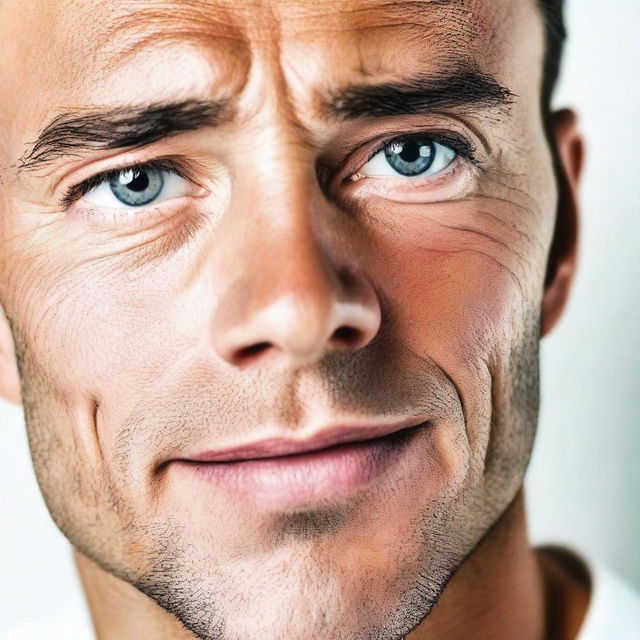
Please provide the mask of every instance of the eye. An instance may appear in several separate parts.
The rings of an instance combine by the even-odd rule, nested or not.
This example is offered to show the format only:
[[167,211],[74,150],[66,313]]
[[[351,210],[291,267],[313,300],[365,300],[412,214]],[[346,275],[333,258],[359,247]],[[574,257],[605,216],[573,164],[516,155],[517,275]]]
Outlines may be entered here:
[[94,182],[95,186],[87,190],[84,195],[84,199],[95,205],[108,208],[139,207],[186,195],[190,192],[190,183],[171,170],[148,166],[139,166],[124,169],[106,174]]
[[390,141],[361,168],[356,175],[367,177],[401,176],[406,177],[425,177],[439,173],[448,167],[457,157],[457,153],[452,148],[437,142],[423,135],[408,135],[395,138]]

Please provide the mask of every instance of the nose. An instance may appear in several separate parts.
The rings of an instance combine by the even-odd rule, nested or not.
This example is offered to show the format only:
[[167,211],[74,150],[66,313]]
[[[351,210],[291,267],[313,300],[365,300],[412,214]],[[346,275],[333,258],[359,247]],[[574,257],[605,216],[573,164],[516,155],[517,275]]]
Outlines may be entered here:
[[336,216],[327,211],[328,203],[310,205],[308,192],[306,198],[279,200],[287,209],[286,215],[279,215],[277,224],[267,215],[261,215],[258,224],[254,218],[250,226],[236,225],[234,242],[226,244],[236,249],[226,262],[234,266],[235,272],[228,276],[214,315],[212,334],[213,345],[219,357],[234,367],[242,369],[269,364],[296,368],[312,364],[332,351],[361,349],[375,337],[380,327],[381,311],[377,293],[364,272],[347,255],[345,239],[330,233],[320,233],[312,218],[336,221]]

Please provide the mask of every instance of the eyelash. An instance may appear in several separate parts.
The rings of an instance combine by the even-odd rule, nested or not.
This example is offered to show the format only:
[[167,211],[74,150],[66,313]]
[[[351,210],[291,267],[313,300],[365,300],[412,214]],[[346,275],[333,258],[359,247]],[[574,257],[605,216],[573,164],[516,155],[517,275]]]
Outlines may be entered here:
[[[137,170],[154,169],[168,171],[186,179],[193,179],[185,167],[180,164],[176,159],[168,158],[159,158],[143,163],[124,165],[97,174],[67,189],[61,199],[61,205],[66,209],[68,208],[83,196],[106,181],[118,178],[121,172],[127,170]],[[479,167],[475,146],[464,136],[450,132],[431,132],[413,131],[409,133],[400,133],[382,140],[368,153],[362,165],[368,162],[391,142],[404,137],[423,136],[435,142],[450,147],[458,154]],[[352,172],[341,182],[348,183]]]
[[128,170],[143,170],[154,169],[167,171],[175,174],[183,178],[193,180],[186,168],[176,159],[166,158],[157,158],[144,163],[140,163],[124,165],[97,174],[75,185],[73,185],[66,190],[61,199],[61,204],[65,209],[68,208],[83,196],[93,189],[105,182],[113,179],[117,179],[122,172]]
[[[362,165],[368,162],[391,142],[398,139],[422,136],[432,141],[449,147],[455,151],[457,155],[461,156],[479,167],[480,163],[476,155],[476,147],[465,137],[460,134],[449,132],[417,131],[413,131],[409,133],[402,133],[386,138],[378,143],[376,147],[368,153],[365,160]],[[345,182],[349,180],[350,176],[346,176]]]

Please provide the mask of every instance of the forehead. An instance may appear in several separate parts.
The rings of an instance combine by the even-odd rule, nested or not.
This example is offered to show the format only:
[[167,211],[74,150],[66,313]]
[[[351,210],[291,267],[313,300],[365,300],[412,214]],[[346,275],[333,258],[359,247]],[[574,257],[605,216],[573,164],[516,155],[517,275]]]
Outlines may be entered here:
[[[1,117],[16,127],[27,116],[49,117],[57,108],[96,104],[129,103],[193,96],[229,98],[241,92],[252,72],[261,74],[270,88],[295,93],[317,85],[331,90],[349,81],[390,78],[427,69],[436,72],[459,59],[471,60],[498,75],[519,56],[504,56],[504,47],[533,40],[542,43],[541,20],[537,19],[532,0],[403,0],[165,0],[126,2],[115,0],[5,0],[0,5],[1,74],[6,98]],[[535,57],[517,64],[531,67],[535,73],[540,61]]]

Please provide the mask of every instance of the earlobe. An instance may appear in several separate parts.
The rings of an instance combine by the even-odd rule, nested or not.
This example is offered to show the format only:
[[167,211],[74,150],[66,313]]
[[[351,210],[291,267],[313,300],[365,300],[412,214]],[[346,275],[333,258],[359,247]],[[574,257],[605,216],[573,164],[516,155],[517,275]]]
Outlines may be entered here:
[[14,343],[8,320],[1,306],[0,307],[0,396],[10,402],[18,405],[22,404],[20,378],[15,355]]
[[577,258],[579,218],[578,187],[583,164],[584,152],[583,140],[579,132],[575,112],[568,110],[560,110],[552,114],[553,132],[557,149],[558,183],[558,203],[555,229],[549,256],[541,312],[541,337],[547,335],[557,323],[566,305],[575,273]]

